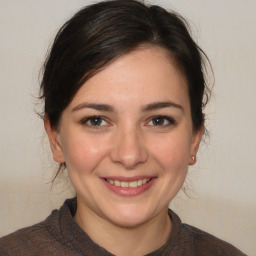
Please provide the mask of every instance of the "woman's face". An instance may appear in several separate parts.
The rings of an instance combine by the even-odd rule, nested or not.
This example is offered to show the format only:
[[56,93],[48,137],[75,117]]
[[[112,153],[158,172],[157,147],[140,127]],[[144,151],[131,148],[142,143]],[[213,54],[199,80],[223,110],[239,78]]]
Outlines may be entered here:
[[82,209],[89,215],[93,215],[112,223],[123,226],[135,226],[148,221],[166,211],[169,203],[180,189],[186,176],[188,165],[193,163],[191,156],[196,154],[201,137],[203,131],[193,132],[190,107],[186,81],[164,50],[158,47],[144,47],[122,56],[84,83],[71,102],[63,112],[59,131],[51,130],[48,120],[46,120],[46,127],[50,140],[54,158],[57,162],[66,162],[69,175],[78,197],[78,209]]

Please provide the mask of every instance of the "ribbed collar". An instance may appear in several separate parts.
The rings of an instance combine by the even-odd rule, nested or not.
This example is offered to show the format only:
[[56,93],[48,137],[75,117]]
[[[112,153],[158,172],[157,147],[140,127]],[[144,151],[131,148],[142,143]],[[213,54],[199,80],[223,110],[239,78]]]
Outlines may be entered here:
[[[74,220],[73,217],[76,211],[77,206],[77,202],[76,197],[72,199],[67,199],[61,208],[52,212],[48,219],[53,225],[49,226],[50,231],[60,243],[78,252],[82,255],[89,256],[114,256],[112,254],[92,241],[88,235],[82,230]],[[170,251],[173,246],[177,245],[176,241],[180,235],[182,224],[180,219],[174,212],[169,209],[169,214],[172,224],[172,228],[168,240],[164,246],[153,252],[146,255],[149,256],[160,256],[164,255],[166,251]]]

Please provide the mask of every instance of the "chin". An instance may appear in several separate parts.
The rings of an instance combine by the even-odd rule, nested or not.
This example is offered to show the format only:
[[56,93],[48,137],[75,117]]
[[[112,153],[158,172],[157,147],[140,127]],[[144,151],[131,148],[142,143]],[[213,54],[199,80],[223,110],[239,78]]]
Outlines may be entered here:
[[113,208],[108,217],[109,221],[118,226],[131,228],[134,227],[141,225],[149,220],[154,217],[153,211],[151,214],[150,210],[142,209],[141,210],[136,207],[135,208],[127,207],[122,206],[118,209]]

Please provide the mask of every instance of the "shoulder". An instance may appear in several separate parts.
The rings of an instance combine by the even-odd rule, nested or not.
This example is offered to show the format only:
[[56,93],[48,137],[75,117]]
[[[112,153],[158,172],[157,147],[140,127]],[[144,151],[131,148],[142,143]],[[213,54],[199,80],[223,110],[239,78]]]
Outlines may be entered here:
[[171,233],[166,245],[163,249],[166,256],[174,252],[174,255],[191,256],[244,256],[242,252],[230,244],[210,234],[195,227],[191,226],[187,224],[183,224],[180,219],[173,211],[169,209],[169,214],[172,224],[172,228]]
[[53,220],[56,215],[57,211],[53,211],[51,215],[44,221],[32,226],[21,229],[4,237],[0,238],[0,255],[27,255],[34,255],[35,251],[41,251],[45,250],[44,246],[53,240],[53,236],[51,230],[51,225]]
[[[77,226],[73,220],[72,213],[75,209],[76,205],[76,199],[67,199],[59,210],[55,210],[43,221],[35,225],[21,229],[4,237],[0,238],[0,256],[16,256],[20,255],[25,256],[35,256],[33,255],[42,256],[59,256],[57,255],[74,256],[81,255],[80,253],[72,242],[73,238],[72,234],[72,230]],[[80,237],[80,233],[78,232]]]
[[186,237],[190,240],[192,240],[194,248],[195,254],[195,255],[222,256],[230,255],[235,256],[242,256],[246,255],[244,254],[239,250],[232,245],[208,233],[187,224],[182,224],[182,231]]

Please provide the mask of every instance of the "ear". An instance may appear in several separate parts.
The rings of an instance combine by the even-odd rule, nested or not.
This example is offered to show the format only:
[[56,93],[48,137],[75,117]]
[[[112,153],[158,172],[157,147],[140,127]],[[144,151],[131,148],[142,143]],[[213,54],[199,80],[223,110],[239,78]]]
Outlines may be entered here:
[[189,165],[194,165],[196,162],[196,155],[198,151],[201,140],[205,130],[204,124],[203,123],[199,130],[193,132],[191,144],[190,154]]
[[53,159],[57,162],[62,163],[66,162],[65,161],[62,148],[59,137],[59,132],[55,129],[51,127],[50,121],[47,115],[45,115],[44,118],[44,126],[48,136],[49,141],[53,156]]

